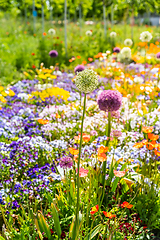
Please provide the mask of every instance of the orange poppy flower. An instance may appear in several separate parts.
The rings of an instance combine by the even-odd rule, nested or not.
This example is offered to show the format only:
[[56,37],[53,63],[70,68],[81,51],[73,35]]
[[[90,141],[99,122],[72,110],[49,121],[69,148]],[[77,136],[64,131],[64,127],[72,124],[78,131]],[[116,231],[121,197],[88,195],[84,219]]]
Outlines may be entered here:
[[77,56],[78,59],[81,59],[81,56]]
[[88,58],[88,59],[90,62],[93,61],[93,58]]
[[108,147],[100,146],[98,149],[98,153],[102,154],[100,153],[106,153],[108,151]]
[[76,149],[71,147],[70,149],[69,147],[69,152],[73,155],[77,155],[79,152],[80,151]]
[[144,146],[142,142],[138,142],[134,144],[133,147],[138,148],[142,148]]
[[153,144],[149,142],[149,143],[146,144],[147,149],[149,150],[153,150],[155,148],[155,144]]
[[109,212],[102,211],[104,212],[102,213],[106,216],[104,217],[108,217],[110,219],[114,218],[115,216],[116,218],[116,215]]
[[159,42],[157,41],[154,43],[157,45],[159,45]]
[[69,62],[72,62],[72,59],[69,59]]
[[85,135],[82,136],[84,142],[89,142],[90,140],[90,135],[85,134]]
[[153,126],[147,127],[148,126],[144,126],[143,128],[142,126],[142,131],[145,133],[152,133],[152,132],[154,128]]
[[[80,177],[84,177],[87,176],[89,171],[87,169],[81,168],[79,170],[79,175]],[[78,169],[76,169],[76,172],[78,172]]]
[[159,135],[151,134],[153,133],[148,133],[148,138],[151,140],[155,141],[159,139]]
[[101,163],[102,162],[106,161],[107,157],[105,153],[98,153],[98,159]]
[[46,36],[47,35],[46,32],[43,32],[43,36]]
[[99,205],[95,205],[97,206],[92,207],[90,212],[92,215],[96,213],[96,211],[97,213],[99,209]]
[[156,156],[160,157],[160,152],[155,149],[154,151],[155,155],[158,155]]
[[84,65],[88,63],[86,61],[82,61],[83,66]]
[[128,203],[127,201],[124,201],[121,205],[122,208],[128,208],[129,209],[133,207],[133,205]]
[[113,171],[115,176],[117,177],[121,177],[125,176],[126,171],[117,171],[115,170]]
[[36,120],[41,124],[46,124],[50,121],[46,119],[47,120],[40,119]]

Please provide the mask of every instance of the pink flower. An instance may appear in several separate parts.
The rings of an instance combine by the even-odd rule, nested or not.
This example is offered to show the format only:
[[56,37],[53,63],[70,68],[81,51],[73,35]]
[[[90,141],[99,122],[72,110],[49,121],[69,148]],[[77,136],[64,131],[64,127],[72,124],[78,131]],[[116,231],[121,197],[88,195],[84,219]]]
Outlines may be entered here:
[[[79,171],[79,175],[80,177],[84,177],[88,175],[88,170],[83,168],[80,168]],[[76,169],[76,172],[78,172],[78,169]]]

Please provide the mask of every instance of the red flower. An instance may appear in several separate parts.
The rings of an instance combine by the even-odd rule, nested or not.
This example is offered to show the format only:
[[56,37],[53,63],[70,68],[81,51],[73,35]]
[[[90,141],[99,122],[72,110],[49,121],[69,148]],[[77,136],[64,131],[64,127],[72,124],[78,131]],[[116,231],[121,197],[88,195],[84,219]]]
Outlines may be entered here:
[[122,208],[126,208],[130,209],[134,206],[131,204],[130,204],[126,201],[124,201],[121,205]]
[[99,205],[95,205],[97,206],[92,207],[90,212],[92,215],[96,213],[99,209]]
[[114,217],[116,217],[116,215],[109,212],[102,211],[104,212],[102,213],[106,216],[104,217],[109,217],[107,218],[112,219]]
[[31,53],[32,56],[36,55],[34,54],[36,53]]
[[[88,170],[86,169],[80,168],[79,171],[79,175],[80,177],[84,177],[88,175]],[[76,169],[76,172],[78,172],[78,169]]]
[[113,171],[115,176],[117,177],[121,177],[125,176],[126,171],[117,171],[115,170]]
[[35,69],[37,67],[34,65],[32,65],[32,68]]
[[43,34],[43,36],[46,36],[47,35],[45,31]]

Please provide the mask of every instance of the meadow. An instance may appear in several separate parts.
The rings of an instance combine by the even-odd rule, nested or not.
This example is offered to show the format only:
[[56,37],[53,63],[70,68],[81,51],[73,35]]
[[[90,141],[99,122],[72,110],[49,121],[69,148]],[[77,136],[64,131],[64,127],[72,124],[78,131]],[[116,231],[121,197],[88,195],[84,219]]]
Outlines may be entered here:
[[[64,239],[68,240],[121,240],[160,239],[160,136],[160,37],[158,28],[145,26],[134,26],[132,31],[129,25],[120,25],[108,26],[107,37],[105,38],[102,24],[87,25],[83,22],[81,27],[74,23],[69,23],[67,27],[68,40],[67,55],[65,49],[63,24],[46,22],[44,32],[41,31],[41,23],[37,22],[35,35],[30,22],[25,25],[20,19],[10,22],[6,19],[1,19],[0,29],[1,33],[0,44],[0,151],[0,239],[31,240],[39,239],[46,240]],[[52,33],[47,31],[52,28]]]

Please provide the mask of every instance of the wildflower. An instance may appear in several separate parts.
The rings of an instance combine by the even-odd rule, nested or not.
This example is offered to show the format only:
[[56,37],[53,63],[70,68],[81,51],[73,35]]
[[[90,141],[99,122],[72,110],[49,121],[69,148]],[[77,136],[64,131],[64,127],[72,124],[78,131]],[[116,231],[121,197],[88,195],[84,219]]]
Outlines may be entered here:
[[107,111],[111,111],[109,112],[116,111],[120,108],[120,107],[122,103],[122,94],[121,96],[120,92],[112,90],[104,90],[98,97],[97,103],[98,103],[100,110]]
[[[80,168],[79,171],[79,175],[80,177],[84,177],[88,175],[88,170],[83,168]],[[78,172],[78,169],[76,169],[76,172]]]
[[43,35],[44,36],[48,35],[44,32]]
[[36,53],[31,53],[32,56],[36,55],[34,54]]
[[75,79],[75,83],[80,92],[88,93],[91,92],[96,89],[96,88],[98,84],[98,79],[97,75],[93,70],[89,69],[85,69],[84,71],[78,72],[78,73]]
[[88,61],[92,62],[93,60],[93,58],[88,58]]
[[79,152],[79,150],[73,148],[69,148],[70,153],[73,155],[77,155]]
[[55,29],[52,28],[48,30],[48,33],[52,35],[55,35],[56,33]]
[[98,149],[98,153],[106,153],[108,151],[108,147],[100,146]]
[[132,46],[133,42],[131,39],[125,39],[124,44],[124,45],[128,46]]
[[131,56],[131,49],[129,47],[125,47],[121,50],[120,54],[121,52],[121,57],[124,58],[129,58],[130,60]]
[[143,42],[148,42],[152,39],[152,35],[149,31],[145,31],[141,33],[140,36],[140,40]]
[[151,140],[155,141],[159,139],[159,135],[151,134],[153,133],[148,133],[148,138]]
[[113,171],[115,176],[117,177],[121,177],[125,176],[126,171],[117,171],[115,170]]
[[112,130],[111,132],[111,136],[116,137],[117,137],[117,138],[122,136],[122,132],[119,130]]
[[71,168],[73,164],[73,162],[72,158],[66,156],[61,158],[59,163],[60,167],[64,169],[69,168]]
[[119,47],[115,47],[113,50],[113,52],[119,53],[121,50]]
[[126,208],[130,209],[134,206],[131,204],[130,204],[126,201],[124,201],[121,205],[122,208]]
[[92,36],[92,32],[93,31],[90,30],[86,31],[86,36]]
[[39,119],[37,120],[40,124],[44,124],[43,125],[48,123],[50,121],[48,120]]
[[99,205],[95,205],[97,206],[92,207],[90,212],[92,215],[96,213],[96,211],[97,213],[99,209]]
[[157,59],[160,59],[160,53],[159,51],[156,55]]
[[141,142],[138,142],[134,144],[133,147],[137,148],[141,148],[145,145]]
[[116,215],[109,212],[107,212],[103,211],[103,213],[105,216],[106,217],[110,219],[114,218],[115,216],[116,218]]
[[152,133],[154,128],[153,126],[147,127],[148,126],[144,126],[143,128],[142,126],[142,131],[145,133]]
[[117,33],[115,32],[111,32],[110,35],[111,38],[115,38],[117,35]]
[[143,78],[141,77],[135,77],[133,81],[136,83],[141,84],[143,83]]
[[52,50],[49,52],[49,56],[52,58],[56,58],[58,56],[58,52],[56,50]]
[[77,65],[74,70],[75,74],[77,74],[77,72],[80,72],[84,70],[86,68],[82,65]]
[[156,156],[160,157],[160,152],[155,149],[154,151],[155,155],[158,155]]
[[32,68],[35,69],[37,67],[34,65],[32,65]]
[[134,182],[131,180],[127,178],[123,178],[123,179],[128,186],[131,191],[132,191],[132,188],[131,187]]
[[103,152],[102,153],[98,153],[98,157],[97,157],[100,162],[105,162],[107,158],[106,154]]

